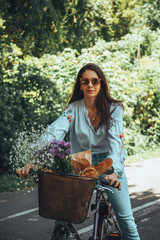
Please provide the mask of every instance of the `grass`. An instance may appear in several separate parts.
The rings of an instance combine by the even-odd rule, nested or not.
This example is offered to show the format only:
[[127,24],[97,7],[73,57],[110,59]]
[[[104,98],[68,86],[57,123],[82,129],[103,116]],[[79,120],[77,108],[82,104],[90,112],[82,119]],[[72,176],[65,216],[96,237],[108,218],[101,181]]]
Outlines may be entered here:
[[[22,177],[17,177],[17,175],[12,173],[6,173],[1,175],[0,176],[0,192],[4,192],[15,191],[29,188],[30,187],[36,186],[37,183],[33,177],[26,178]],[[148,151],[134,155],[135,156],[128,156],[126,162],[125,160],[125,164],[127,164],[144,160],[149,159],[160,157],[160,150],[157,150],[153,152]]]
[[137,154],[132,156],[128,156],[125,162],[125,164],[127,164],[140,161],[144,160],[151,159],[155,158],[160,157],[160,150],[155,150],[157,151],[152,152],[154,151],[148,151],[140,153]]
[[28,188],[36,185],[36,183],[33,177],[27,178],[22,177],[18,177],[16,174],[10,173],[7,173],[0,175],[0,192],[4,192],[17,191],[24,189],[26,189]]

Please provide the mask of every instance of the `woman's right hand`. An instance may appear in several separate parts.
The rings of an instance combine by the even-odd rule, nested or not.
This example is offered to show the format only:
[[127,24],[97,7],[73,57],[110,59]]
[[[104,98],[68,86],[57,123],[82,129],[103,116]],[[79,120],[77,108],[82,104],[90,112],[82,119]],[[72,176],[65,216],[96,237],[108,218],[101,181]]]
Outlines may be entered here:
[[119,188],[117,189],[121,190],[121,182],[117,179],[117,175],[115,172],[109,175],[107,175],[103,178],[106,180],[109,180],[110,182],[109,186],[111,186],[115,188]]

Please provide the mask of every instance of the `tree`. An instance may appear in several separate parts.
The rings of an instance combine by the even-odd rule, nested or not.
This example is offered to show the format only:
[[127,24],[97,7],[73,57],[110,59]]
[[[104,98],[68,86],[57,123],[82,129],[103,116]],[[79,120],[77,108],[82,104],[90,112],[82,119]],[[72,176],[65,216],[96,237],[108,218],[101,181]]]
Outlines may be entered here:
[[[19,47],[21,48],[24,54],[32,54],[38,57],[42,56],[45,52],[56,53],[57,51],[61,51],[67,46],[73,45],[76,49],[79,44],[79,39],[82,35],[83,29],[85,34],[87,29],[88,31],[91,25],[86,22],[87,21],[83,21],[85,15],[89,13],[86,0],[64,0],[66,1],[61,0],[57,1],[51,0],[20,0],[16,1],[8,0],[1,0],[0,16],[4,21],[3,25],[6,29],[3,29],[5,35],[7,35],[11,42],[15,43]],[[80,42],[81,48],[85,41],[85,45],[88,39],[92,37],[94,43],[94,34],[88,34],[88,37],[86,36],[84,41]]]
[[80,52],[82,48],[91,47],[94,45],[97,39],[103,39],[107,41],[118,39],[129,32],[129,28],[133,13],[132,9],[135,3],[131,4],[126,0],[103,0],[105,1],[97,0],[61,0],[57,1],[51,0],[19,0],[15,1],[9,0],[0,0],[1,2],[0,15],[3,20],[3,32],[9,41],[14,43],[21,48],[23,53],[33,55],[38,57],[42,56],[45,52],[54,54],[58,51],[61,51],[66,47],[77,49]]

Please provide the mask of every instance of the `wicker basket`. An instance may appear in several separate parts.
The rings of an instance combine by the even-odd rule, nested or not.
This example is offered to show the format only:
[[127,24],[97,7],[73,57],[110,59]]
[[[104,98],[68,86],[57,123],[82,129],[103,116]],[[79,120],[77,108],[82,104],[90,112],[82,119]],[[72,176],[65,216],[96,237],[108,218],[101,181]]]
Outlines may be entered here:
[[83,222],[86,218],[93,191],[96,183],[96,178],[81,177],[72,175],[60,175],[56,173],[42,171],[39,174],[38,195],[39,197],[39,215],[45,218],[53,219],[75,223],[79,223]]

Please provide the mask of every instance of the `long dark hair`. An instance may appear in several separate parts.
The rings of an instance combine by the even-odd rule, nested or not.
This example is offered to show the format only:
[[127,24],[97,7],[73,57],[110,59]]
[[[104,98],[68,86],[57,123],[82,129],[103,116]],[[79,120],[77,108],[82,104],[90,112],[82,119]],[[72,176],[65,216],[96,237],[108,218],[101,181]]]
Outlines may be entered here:
[[108,81],[105,76],[101,68],[96,65],[92,63],[88,63],[80,69],[78,73],[73,91],[73,92],[69,101],[69,103],[71,103],[84,98],[83,90],[82,92],[80,89],[80,79],[83,73],[87,70],[92,70],[96,72],[98,76],[101,80],[101,89],[97,97],[96,101],[96,105],[97,111],[100,117],[100,119],[99,126],[105,124],[108,130],[108,128],[110,125],[111,119],[111,115],[115,108],[111,113],[110,108],[111,103],[115,103],[115,107],[116,109],[116,105],[122,105],[122,101],[120,100],[113,99],[110,94],[108,85]]

